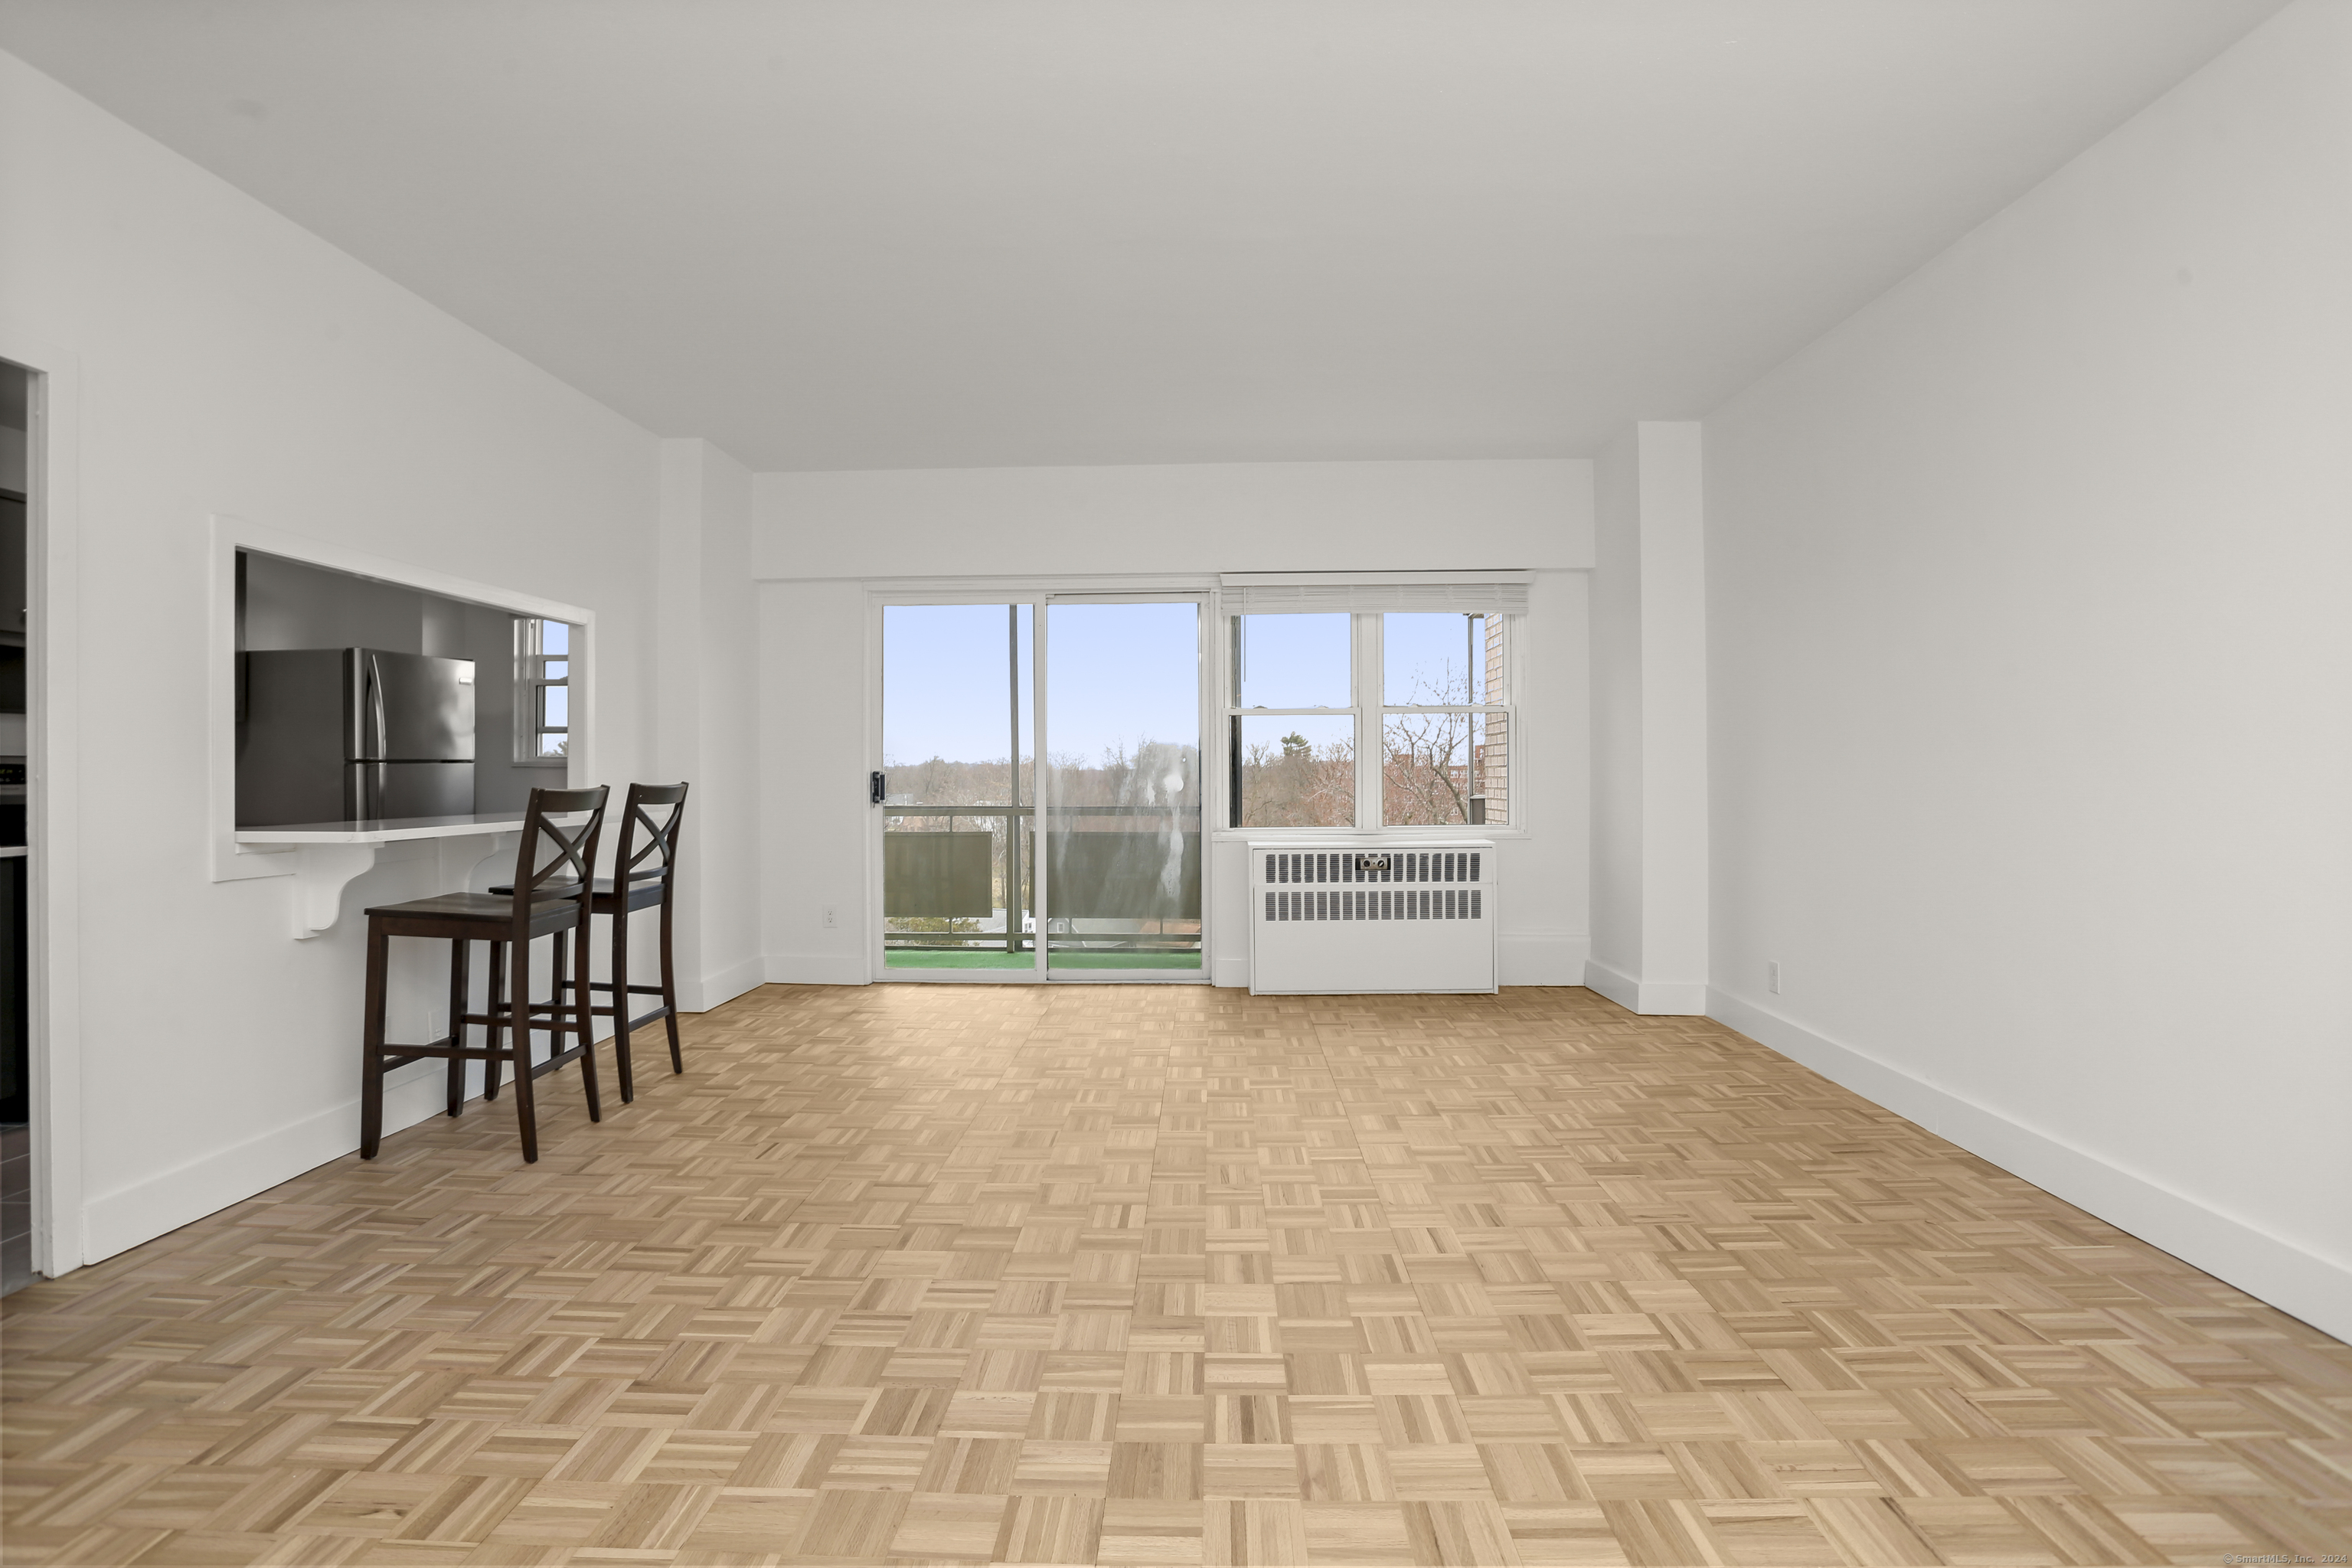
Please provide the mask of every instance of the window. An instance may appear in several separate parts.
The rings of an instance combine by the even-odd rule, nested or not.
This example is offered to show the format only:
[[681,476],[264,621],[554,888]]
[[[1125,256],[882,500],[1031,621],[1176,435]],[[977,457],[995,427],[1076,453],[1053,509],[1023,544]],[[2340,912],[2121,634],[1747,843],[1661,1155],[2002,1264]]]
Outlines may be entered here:
[[1512,709],[1508,613],[1458,609],[1373,611],[1307,608],[1229,616],[1227,698],[1230,825],[1236,827],[1352,828],[1504,825],[1510,821]]
[[1357,721],[1352,651],[1354,617],[1348,613],[1238,616],[1232,617],[1232,823],[1237,826],[1351,826],[1356,822]]
[[1390,613],[1382,616],[1381,816],[1382,826],[1497,825],[1508,822],[1508,713],[1496,697],[1507,686],[1503,617],[1493,614]]
[[563,622],[532,618],[517,619],[517,761],[528,763],[560,763],[567,758],[569,743],[569,680],[573,627]]

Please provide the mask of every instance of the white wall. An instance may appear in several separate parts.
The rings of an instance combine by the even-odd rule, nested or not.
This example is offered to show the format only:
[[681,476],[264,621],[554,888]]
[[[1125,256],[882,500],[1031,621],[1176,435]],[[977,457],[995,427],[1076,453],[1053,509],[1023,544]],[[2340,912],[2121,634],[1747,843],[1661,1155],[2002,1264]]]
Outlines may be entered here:
[[1108,574],[1354,569],[1583,568],[1591,564],[1591,464],[1581,460],[1486,460],[1454,462],[1328,462],[772,473],[757,475],[754,571],[761,579]]
[[[1901,286],[1706,420],[1715,1014],[2053,1191],[2339,1335],[2352,1333],[2352,999],[2344,984],[2352,919],[2352,6],[2309,1],[2289,8]],[[1785,964],[1784,994],[1763,994],[1767,961]]]
[[[856,983],[867,978],[866,840],[874,826],[866,801],[868,584],[940,578],[1146,578],[1204,586],[1221,571],[1535,569],[1525,635],[1527,680],[1513,805],[1522,826],[1498,834],[1507,887],[1502,972],[1507,984],[1580,984],[1586,952],[1589,657],[1585,595],[1592,537],[1591,465],[1578,459],[1407,463],[1325,463],[757,475],[752,555],[761,590],[767,972],[770,979]],[[1247,984],[1242,847],[1229,839],[1211,848],[1210,971],[1218,984]]]
[[[750,570],[751,474],[722,451],[698,437],[663,441],[660,542],[657,557],[660,698],[654,715],[660,781],[692,780],[679,862],[674,942],[681,1008],[705,1011],[761,983],[764,965],[761,940],[758,798],[756,589]],[[636,918],[649,942],[657,919],[649,911]]]
[[[7,56],[0,58],[0,354],[54,373],[56,456],[49,618],[58,647],[57,869],[71,901],[52,912],[64,973],[53,1044],[62,1079],[80,1078],[79,1120],[55,1131],[63,1226],[53,1268],[107,1256],[355,1147],[363,906],[436,891],[432,858],[385,863],[347,889],[338,927],[313,942],[289,941],[289,879],[211,881],[205,795],[210,512],[593,609],[598,617],[599,770],[613,780],[643,775],[658,447],[654,438]],[[436,953],[403,953],[395,1027],[429,1027]],[[398,1073],[389,1124],[431,1113],[436,1065]]]
[[[854,580],[798,580],[759,583],[761,924],[765,977],[772,981],[856,984],[867,980],[866,835],[874,830],[865,795],[868,741],[864,700],[867,670],[867,614],[865,590]],[[835,912],[832,928],[823,923],[828,907]]]
[[1607,994],[1612,973],[1633,977],[1633,995],[1617,997],[1622,1006],[1636,1007],[1643,957],[1642,678],[1639,468],[1636,432],[1628,428],[1604,447],[1595,463],[1595,567],[1591,575],[1591,979]]
[[1608,445],[1597,463],[1597,531],[1591,647],[1596,719],[1592,855],[1595,867],[1591,914],[1594,941],[1586,983],[1631,1010],[1649,1015],[1697,1015],[1706,1011],[1708,921],[1707,777],[1702,432],[1695,422],[1641,422]]

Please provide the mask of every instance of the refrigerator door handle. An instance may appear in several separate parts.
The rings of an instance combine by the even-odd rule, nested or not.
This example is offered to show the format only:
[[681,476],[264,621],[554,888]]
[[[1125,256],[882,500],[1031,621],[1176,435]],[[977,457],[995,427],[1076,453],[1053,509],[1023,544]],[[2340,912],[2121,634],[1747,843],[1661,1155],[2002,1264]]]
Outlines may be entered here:
[[371,653],[367,658],[365,682],[368,691],[368,711],[374,723],[374,744],[366,752],[367,761],[383,762],[388,750],[388,730],[381,671],[376,658]]

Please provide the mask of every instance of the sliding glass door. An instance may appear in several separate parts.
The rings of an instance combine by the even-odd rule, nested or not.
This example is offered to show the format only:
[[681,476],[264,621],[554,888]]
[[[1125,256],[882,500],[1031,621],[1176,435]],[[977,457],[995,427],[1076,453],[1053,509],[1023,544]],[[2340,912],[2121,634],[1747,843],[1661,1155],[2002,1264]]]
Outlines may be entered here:
[[1048,971],[1089,976],[1198,974],[1202,969],[1201,605],[1194,600],[1111,602],[1057,598],[1047,605],[1045,734],[1047,738],[1045,933]]
[[887,605],[883,608],[879,828],[882,977],[896,979],[1201,979],[1202,967],[1202,604],[1196,599],[1049,597],[1024,604]]
[[1034,758],[1031,742],[1034,612],[1031,605],[889,605],[883,611],[882,960],[886,971],[1033,971],[1038,963],[1033,936]]

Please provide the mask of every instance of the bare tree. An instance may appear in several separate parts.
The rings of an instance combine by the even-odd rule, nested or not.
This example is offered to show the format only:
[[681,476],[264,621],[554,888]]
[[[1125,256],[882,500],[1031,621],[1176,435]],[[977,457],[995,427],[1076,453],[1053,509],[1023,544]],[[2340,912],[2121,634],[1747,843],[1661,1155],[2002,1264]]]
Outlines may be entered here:
[[1354,748],[1348,740],[1337,740],[1318,746],[1295,731],[1282,737],[1278,746],[1261,742],[1246,748],[1242,763],[1243,821],[1253,826],[1350,826],[1355,822]]
[[1421,712],[1387,715],[1382,738],[1382,813],[1391,825],[1431,825],[1469,822],[1471,815],[1469,798],[1474,793],[1473,715],[1457,712]]
[[1477,698],[1468,669],[1457,674],[1449,668],[1436,679],[1417,671],[1408,707],[1425,704],[1424,710],[1385,713],[1381,742],[1383,816],[1388,826],[1461,825],[1473,821],[1472,798],[1486,795],[1488,752],[1503,737],[1496,716],[1478,712],[1430,710],[1443,705],[1470,706]]

